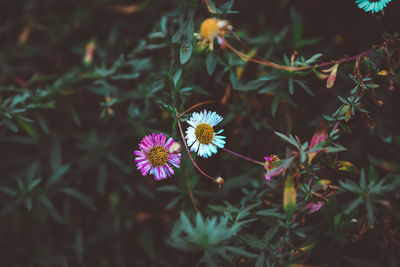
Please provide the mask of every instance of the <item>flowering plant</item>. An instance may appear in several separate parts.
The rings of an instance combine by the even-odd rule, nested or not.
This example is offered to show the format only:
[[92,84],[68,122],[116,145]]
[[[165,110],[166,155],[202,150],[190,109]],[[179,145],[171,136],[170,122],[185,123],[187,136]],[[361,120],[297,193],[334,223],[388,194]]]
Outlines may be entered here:
[[56,4],[50,0],[25,0],[18,5],[8,0],[1,4],[0,48],[0,171],[0,266],[380,266],[399,266],[400,214],[400,129],[397,117],[399,110],[400,65],[399,2],[386,0],[320,1],[291,0],[277,1],[192,0],[128,1],[94,0],[90,2],[74,0]]

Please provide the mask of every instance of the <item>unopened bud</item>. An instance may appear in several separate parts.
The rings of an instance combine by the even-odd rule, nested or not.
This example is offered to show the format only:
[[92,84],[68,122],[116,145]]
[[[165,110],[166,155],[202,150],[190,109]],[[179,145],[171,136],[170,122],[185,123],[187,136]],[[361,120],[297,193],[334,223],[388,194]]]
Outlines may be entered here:
[[169,151],[169,153],[179,153],[181,149],[181,144],[177,142],[175,142],[170,146]]
[[224,179],[221,177],[219,176],[213,181],[219,185],[220,188],[221,186],[224,182]]

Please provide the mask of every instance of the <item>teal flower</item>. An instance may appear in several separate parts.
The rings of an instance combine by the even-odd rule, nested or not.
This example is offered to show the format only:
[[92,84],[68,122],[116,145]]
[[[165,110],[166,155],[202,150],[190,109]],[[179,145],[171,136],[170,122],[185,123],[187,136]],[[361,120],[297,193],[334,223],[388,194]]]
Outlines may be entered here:
[[384,9],[389,2],[391,2],[391,0],[356,0],[356,4],[357,3],[359,8],[364,9],[365,12],[370,12],[375,13],[380,11]]

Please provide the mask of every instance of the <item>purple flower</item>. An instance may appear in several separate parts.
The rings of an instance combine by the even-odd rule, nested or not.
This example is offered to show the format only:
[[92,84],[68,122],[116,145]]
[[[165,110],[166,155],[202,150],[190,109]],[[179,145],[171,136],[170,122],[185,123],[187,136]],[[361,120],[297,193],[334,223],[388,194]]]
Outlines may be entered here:
[[310,214],[316,212],[322,208],[325,204],[325,202],[321,201],[319,201],[316,203],[311,202],[306,205],[305,206],[301,211],[305,211],[303,210],[309,209],[308,213]]
[[179,151],[173,152],[169,152],[170,147],[176,142],[171,138],[167,139],[165,135],[161,133],[157,134],[153,133],[152,135],[145,136],[139,144],[139,150],[135,150],[134,153],[136,157],[135,162],[137,166],[137,169],[141,171],[142,175],[145,176],[149,173],[154,176],[155,180],[161,180],[171,176],[175,173],[170,165],[179,168],[181,155]]
[[[276,155],[272,154],[272,155],[264,157],[265,161],[264,166],[267,171],[267,173],[265,175],[265,179],[268,181],[272,180],[271,179],[271,175],[268,175],[268,171],[269,171],[275,166],[273,166],[275,162],[278,162],[280,160]],[[279,175],[280,173],[280,172],[274,175],[273,176]]]

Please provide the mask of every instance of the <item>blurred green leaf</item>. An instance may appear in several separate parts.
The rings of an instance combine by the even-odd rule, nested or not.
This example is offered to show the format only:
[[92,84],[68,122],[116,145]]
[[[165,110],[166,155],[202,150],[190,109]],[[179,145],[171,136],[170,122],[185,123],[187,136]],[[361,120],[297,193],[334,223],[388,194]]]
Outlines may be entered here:
[[294,212],[296,204],[296,191],[294,185],[293,177],[291,175],[287,175],[285,182],[285,185],[283,195],[283,207],[288,217],[291,218]]

